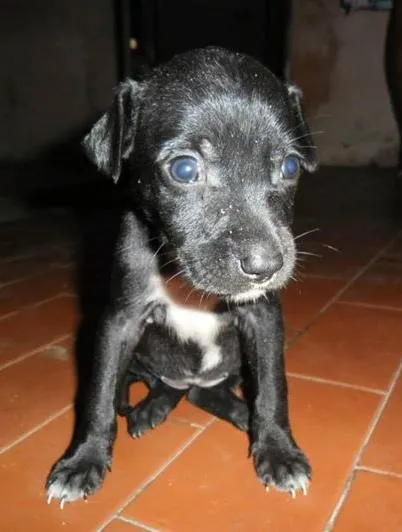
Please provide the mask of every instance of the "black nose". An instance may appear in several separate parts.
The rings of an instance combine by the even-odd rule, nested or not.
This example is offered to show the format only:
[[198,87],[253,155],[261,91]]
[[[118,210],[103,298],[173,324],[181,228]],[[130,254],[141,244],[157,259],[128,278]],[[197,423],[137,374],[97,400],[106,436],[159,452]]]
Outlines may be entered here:
[[283,259],[282,254],[277,251],[268,250],[260,247],[255,248],[250,250],[248,254],[244,256],[240,259],[240,265],[243,273],[254,278],[259,281],[266,280],[270,278],[283,267]]

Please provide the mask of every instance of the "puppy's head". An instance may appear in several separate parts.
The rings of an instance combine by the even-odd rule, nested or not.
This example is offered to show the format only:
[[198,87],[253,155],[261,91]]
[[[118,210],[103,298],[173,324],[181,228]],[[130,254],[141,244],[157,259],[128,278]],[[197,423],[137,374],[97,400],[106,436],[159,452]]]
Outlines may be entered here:
[[283,83],[253,58],[216,48],[207,48],[180,55],[158,68],[143,82],[126,81],[118,87],[112,107],[95,125],[84,141],[87,151],[99,168],[117,180],[121,172],[122,159],[131,159],[132,187],[146,213],[157,220],[163,232],[175,249],[179,267],[196,288],[239,301],[257,298],[267,291],[280,289],[290,279],[295,263],[295,245],[290,229],[294,196],[301,170],[313,171],[317,166],[315,148],[302,111],[300,91],[294,86]]

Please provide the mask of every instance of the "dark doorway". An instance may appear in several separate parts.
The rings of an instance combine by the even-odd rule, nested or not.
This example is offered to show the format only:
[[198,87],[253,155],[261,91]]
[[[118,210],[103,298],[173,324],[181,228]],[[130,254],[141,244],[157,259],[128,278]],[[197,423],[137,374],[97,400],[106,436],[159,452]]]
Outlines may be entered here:
[[254,56],[265,64],[279,76],[284,77],[286,67],[291,0],[153,0],[139,0],[135,2],[127,2],[120,12],[129,14],[130,22],[129,35],[121,35],[125,43],[135,43],[131,55],[131,63],[126,62],[124,75],[131,74],[144,65],[151,66],[166,60],[175,54],[192,48],[210,45],[218,45]]

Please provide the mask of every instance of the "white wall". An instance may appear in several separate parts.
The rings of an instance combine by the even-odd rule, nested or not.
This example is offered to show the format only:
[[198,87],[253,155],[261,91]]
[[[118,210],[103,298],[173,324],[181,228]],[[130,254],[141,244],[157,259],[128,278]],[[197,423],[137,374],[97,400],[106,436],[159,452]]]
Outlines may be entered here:
[[357,12],[345,17],[337,0],[294,0],[290,77],[301,86],[305,94],[313,130],[325,132],[316,136],[321,164],[348,165],[364,165],[374,163],[382,165],[392,165],[396,164],[397,144],[396,128],[391,111],[385,81],[383,65],[384,43],[389,12]]

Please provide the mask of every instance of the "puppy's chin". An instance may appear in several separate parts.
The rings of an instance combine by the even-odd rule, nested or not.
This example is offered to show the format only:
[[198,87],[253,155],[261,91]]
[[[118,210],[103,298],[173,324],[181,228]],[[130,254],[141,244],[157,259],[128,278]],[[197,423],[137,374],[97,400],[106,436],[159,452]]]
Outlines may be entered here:
[[280,275],[274,274],[272,278],[268,282],[264,283],[259,286],[254,287],[249,290],[235,294],[232,294],[226,297],[229,301],[240,304],[243,303],[252,303],[257,301],[263,297],[267,298],[267,293],[271,292],[275,292],[283,288],[291,278],[291,275],[285,277]]

